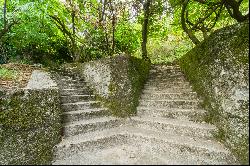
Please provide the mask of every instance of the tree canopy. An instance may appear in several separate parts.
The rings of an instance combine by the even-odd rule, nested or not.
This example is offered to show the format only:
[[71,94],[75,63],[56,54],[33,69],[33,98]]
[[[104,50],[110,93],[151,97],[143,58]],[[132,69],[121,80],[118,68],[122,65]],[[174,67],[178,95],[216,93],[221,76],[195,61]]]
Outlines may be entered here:
[[109,56],[114,56],[123,52],[127,54],[153,60],[158,55],[157,59],[166,60],[168,52],[176,57],[180,56],[193,46],[192,42],[198,44],[216,29],[235,23],[248,20],[248,0],[171,0],[167,1],[161,0],[35,0],[20,0],[16,1],[0,0],[0,4],[2,7],[0,14],[1,19],[0,24],[0,63],[5,63],[9,61],[20,61],[46,64],[77,61],[82,62]]

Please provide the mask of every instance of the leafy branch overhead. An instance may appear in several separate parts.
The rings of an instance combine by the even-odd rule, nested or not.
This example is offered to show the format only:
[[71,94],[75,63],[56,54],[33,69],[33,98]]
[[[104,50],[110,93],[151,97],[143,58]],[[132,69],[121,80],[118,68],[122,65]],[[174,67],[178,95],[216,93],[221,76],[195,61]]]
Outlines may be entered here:
[[4,9],[0,11],[0,63],[6,63],[10,61],[18,59],[26,62],[43,63],[47,64],[56,63],[70,62],[74,61],[83,62],[124,53],[145,59],[152,62],[156,59],[163,61],[180,57],[189,49],[193,47],[193,43],[198,44],[216,29],[248,20],[248,0],[139,0],[41,0],[37,1],[23,0],[14,1],[0,0],[0,6]]
[[[182,27],[194,44],[199,44],[200,40],[195,36],[194,32],[199,31],[201,31],[204,39],[207,38],[209,32],[211,32],[215,26],[218,20],[221,19],[221,16],[226,10],[230,16],[234,19],[239,22],[247,21],[249,17],[249,13],[243,15],[241,11],[240,12],[240,7],[243,2],[243,0],[235,1],[237,0],[213,0],[215,1],[209,0],[182,0],[181,21]],[[190,11],[191,11],[195,9],[195,13],[193,14],[190,15]],[[200,8],[200,10],[196,9]]]

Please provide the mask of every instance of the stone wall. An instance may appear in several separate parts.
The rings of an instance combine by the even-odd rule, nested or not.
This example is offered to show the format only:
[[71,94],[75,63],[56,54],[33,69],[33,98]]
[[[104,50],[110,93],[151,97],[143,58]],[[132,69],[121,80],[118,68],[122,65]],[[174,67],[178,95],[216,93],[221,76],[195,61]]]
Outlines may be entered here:
[[249,152],[249,95],[249,24],[247,21],[246,23],[238,24],[218,30],[211,34],[208,39],[204,41],[193,49],[180,59],[180,66],[198,93],[204,100],[203,106],[209,111],[206,119],[208,122],[213,123],[219,128],[219,132],[216,136],[219,140],[225,143],[232,151],[242,164],[249,164],[249,158],[248,156]]
[[136,113],[136,107],[138,104],[138,99],[144,84],[147,78],[150,67],[150,63],[147,62],[141,59],[125,55],[119,55],[119,56],[93,61],[81,64],[68,64],[65,66],[66,70],[72,68],[70,69],[82,76],[93,90],[97,97],[97,100],[100,100],[104,106],[108,107],[110,111],[114,116],[125,117],[132,115]]
[[52,153],[53,146],[57,144],[60,140],[61,134],[61,121],[60,116],[61,112],[60,105],[59,93],[58,89],[47,73],[35,70],[32,74],[29,82],[26,88],[7,91],[0,91],[0,163],[1,165],[10,164],[26,165],[27,164],[31,165],[40,164],[49,164],[52,159]]

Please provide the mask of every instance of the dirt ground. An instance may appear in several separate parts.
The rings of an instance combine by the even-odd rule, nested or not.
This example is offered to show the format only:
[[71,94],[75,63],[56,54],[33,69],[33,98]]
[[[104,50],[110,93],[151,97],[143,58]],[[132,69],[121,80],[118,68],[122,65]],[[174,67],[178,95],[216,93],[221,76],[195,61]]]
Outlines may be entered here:
[[4,68],[15,71],[17,73],[15,78],[6,78],[0,77],[0,89],[13,89],[24,88],[27,84],[29,80],[33,70],[41,68],[30,65],[24,64],[13,63],[9,63],[7,64],[0,65],[0,68]]

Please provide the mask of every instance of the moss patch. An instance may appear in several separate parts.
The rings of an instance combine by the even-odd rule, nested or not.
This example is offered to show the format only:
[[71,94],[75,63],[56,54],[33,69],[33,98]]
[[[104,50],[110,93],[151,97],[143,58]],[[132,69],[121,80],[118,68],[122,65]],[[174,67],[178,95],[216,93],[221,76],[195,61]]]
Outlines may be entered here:
[[0,123],[0,144],[1,148],[0,155],[0,164],[27,164],[31,165],[38,164],[49,164],[52,159],[53,153],[53,147],[60,141],[61,133],[61,120],[60,116],[61,114],[58,90],[54,89],[38,90],[30,90],[32,89],[22,90],[20,89],[15,91],[7,91],[1,92],[0,105]]
[[206,121],[215,124],[219,130],[219,133],[217,133],[216,138],[222,142],[224,142],[227,147],[229,147],[242,164],[249,164],[249,146],[248,142],[249,134],[249,129],[248,127],[249,121],[248,117],[249,113],[249,99],[248,95],[249,89],[249,47],[249,22],[240,24],[236,24],[216,31],[200,44],[193,49],[180,59],[179,63],[181,68],[193,86],[194,89],[203,100],[203,106],[209,112],[206,116]]
[[105,107],[109,108],[111,114],[118,117],[127,117],[135,114],[138,101],[141,91],[149,73],[150,65],[147,61],[126,55],[122,55],[113,57],[90,62],[83,64],[66,64],[63,68],[63,70],[67,71],[71,70],[70,73],[76,73],[87,81],[89,85],[93,90],[98,100],[102,102]]

